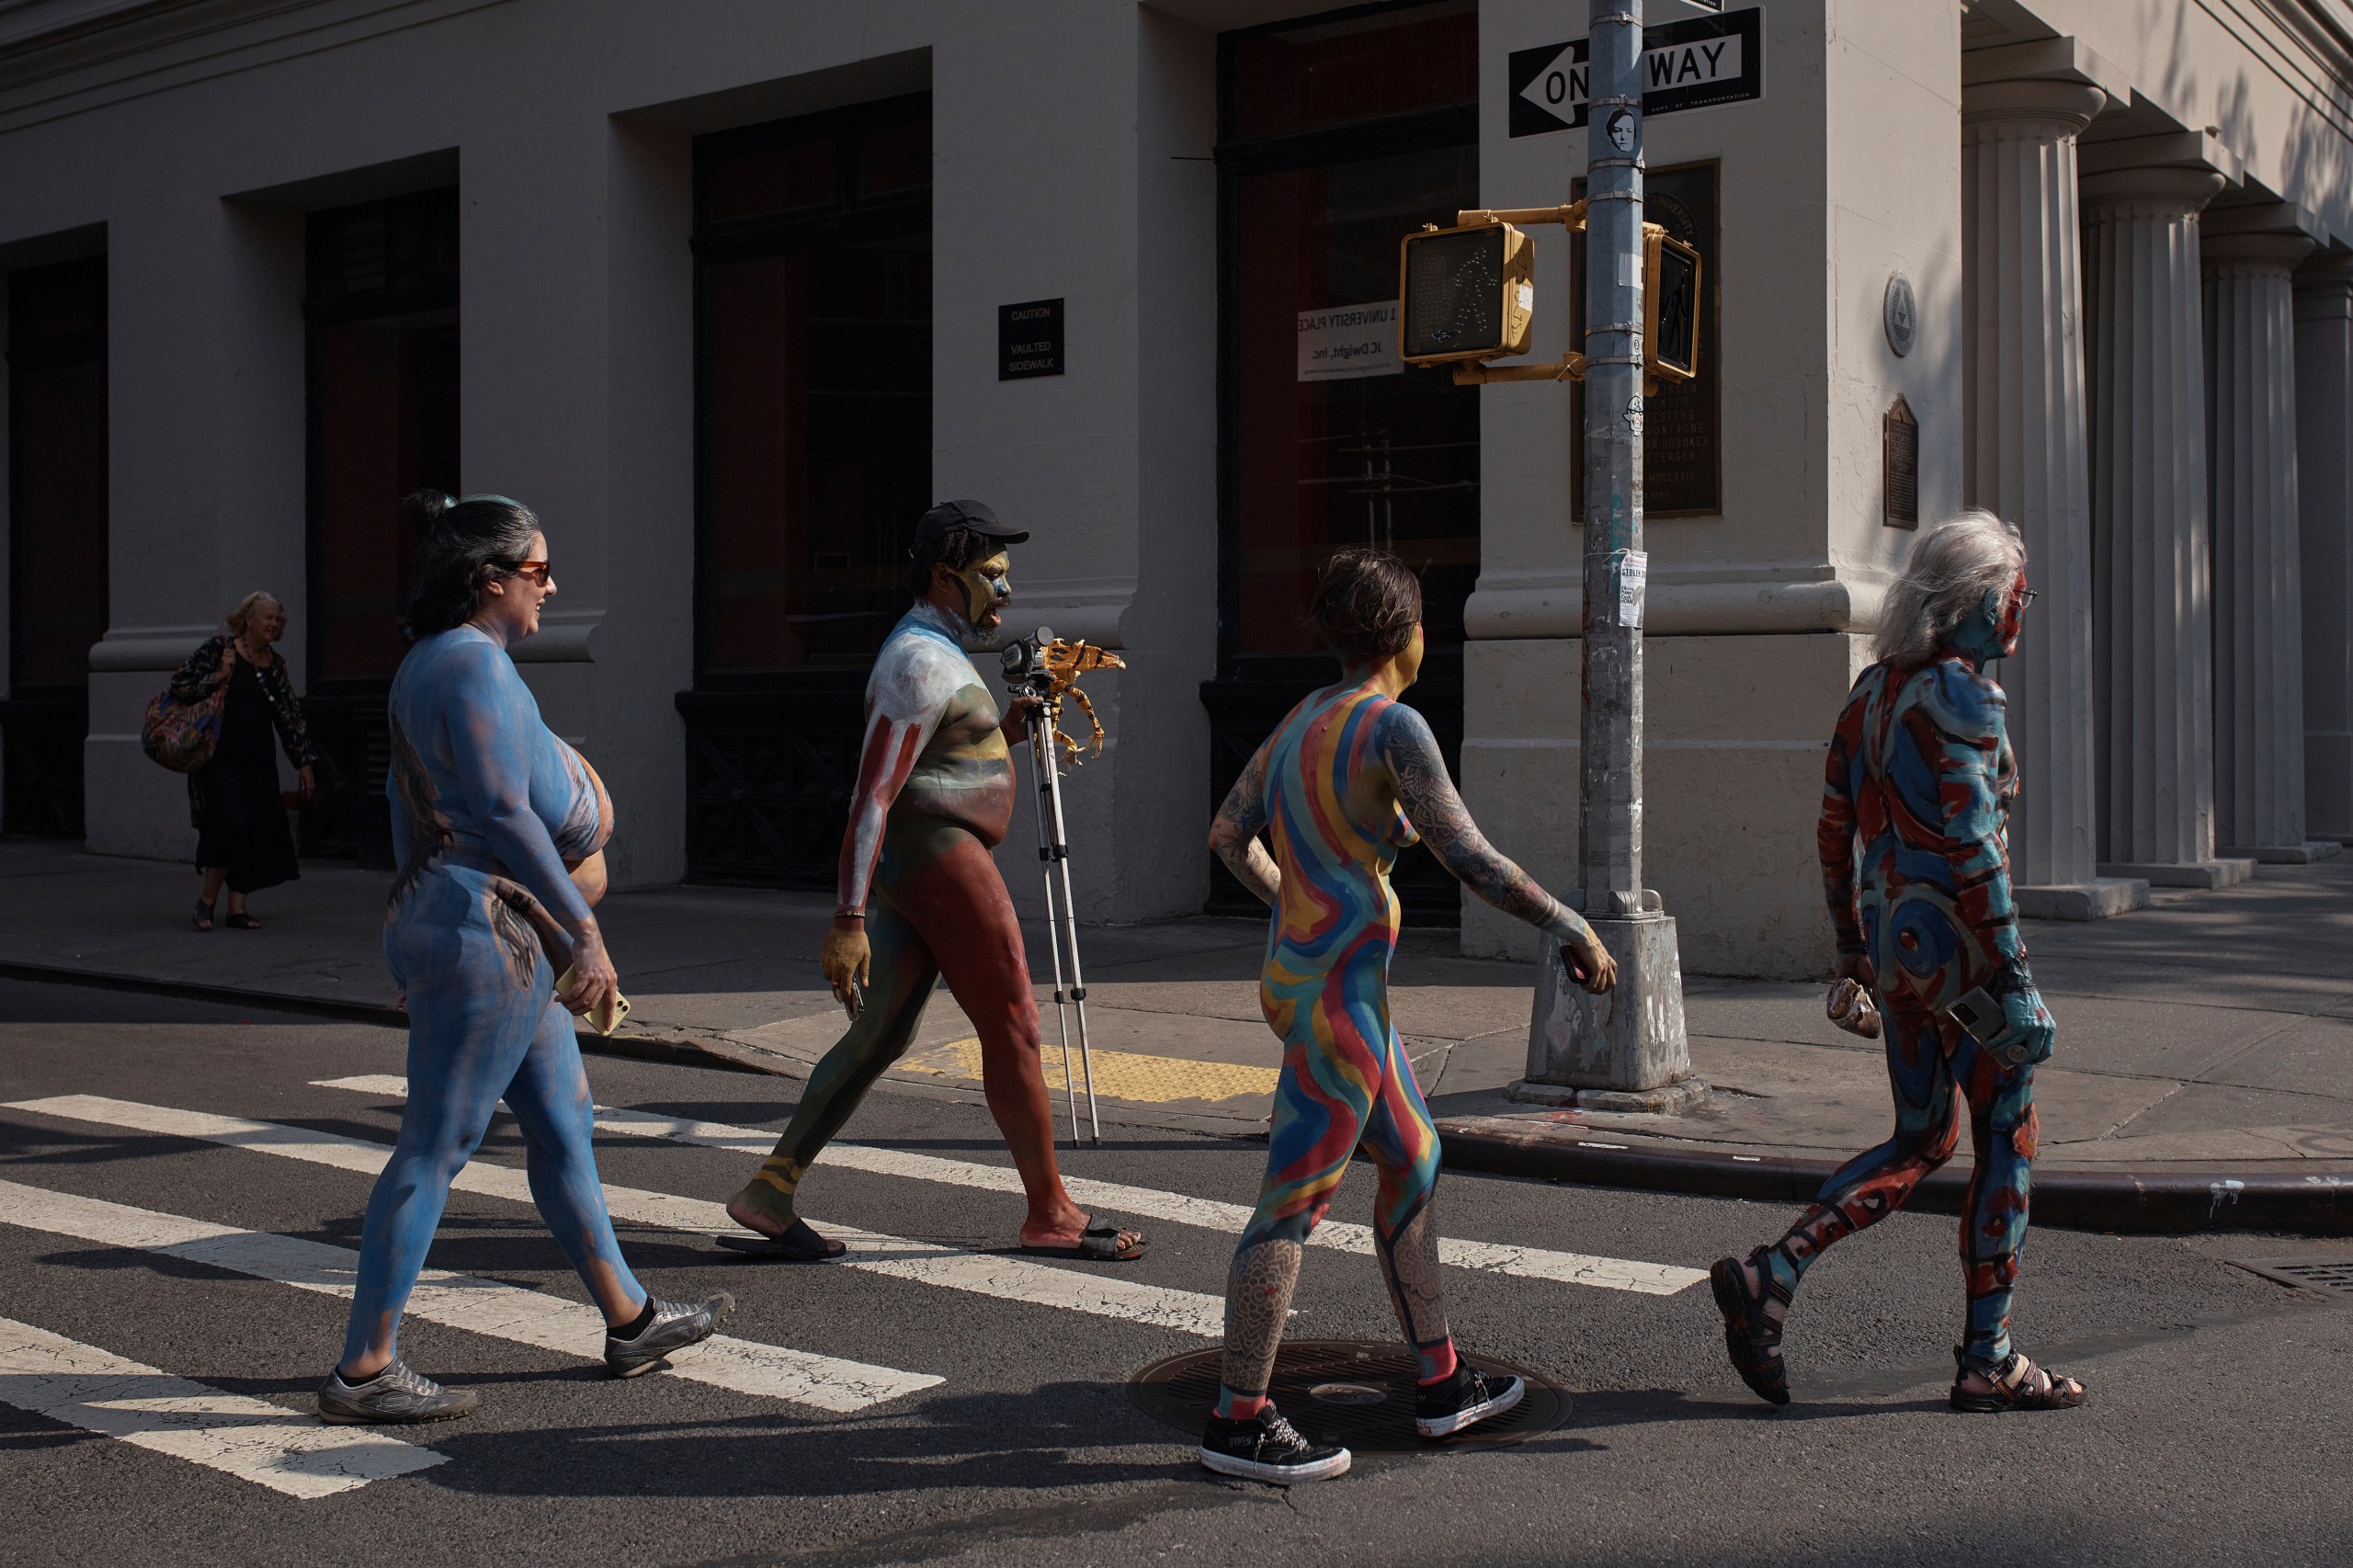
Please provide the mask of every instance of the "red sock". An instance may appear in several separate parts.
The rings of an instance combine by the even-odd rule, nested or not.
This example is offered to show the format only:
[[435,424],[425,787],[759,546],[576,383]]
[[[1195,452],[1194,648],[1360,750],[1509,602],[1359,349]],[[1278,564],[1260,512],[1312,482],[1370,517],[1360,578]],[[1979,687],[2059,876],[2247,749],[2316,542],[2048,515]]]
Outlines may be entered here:
[[1214,1414],[1222,1418],[1244,1421],[1254,1419],[1271,1403],[1266,1394],[1250,1395],[1241,1394],[1222,1386]]

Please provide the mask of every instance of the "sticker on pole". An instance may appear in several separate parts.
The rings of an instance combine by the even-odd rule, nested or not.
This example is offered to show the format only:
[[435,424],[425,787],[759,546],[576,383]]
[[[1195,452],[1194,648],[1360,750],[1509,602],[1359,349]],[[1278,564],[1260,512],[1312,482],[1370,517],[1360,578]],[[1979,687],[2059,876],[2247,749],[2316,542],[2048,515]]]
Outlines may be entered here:
[[[1757,100],[1762,98],[1764,68],[1760,9],[1751,9],[1658,24],[1644,28],[1643,113],[1647,116]],[[1581,39],[1508,52],[1509,135],[1518,139],[1586,126],[1589,89],[1588,40]]]
[[1377,377],[1402,373],[1405,366],[1397,354],[1399,305],[1392,300],[1297,312],[1297,381]]
[[1617,623],[1620,628],[1640,629],[1643,624],[1647,571],[1647,552],[1629,551],[1615,552],[1612,557]]

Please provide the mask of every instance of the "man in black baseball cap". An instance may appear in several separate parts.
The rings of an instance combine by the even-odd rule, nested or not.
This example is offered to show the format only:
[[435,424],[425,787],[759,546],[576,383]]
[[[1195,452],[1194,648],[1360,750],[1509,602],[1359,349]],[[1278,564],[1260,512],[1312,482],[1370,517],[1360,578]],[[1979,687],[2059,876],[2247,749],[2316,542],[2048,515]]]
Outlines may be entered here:
[[1006,545],[1020,544],[1029,538],[1029,532],[1002,523],[990,506],[977,500],[968,498],[939,503],[925,513],[918,523],[914,540],[917,547],[958,530],[968,531]]
[[866,691],[867,728],[840,857],[836,910],[820,956],[821,968],[850,1019],[847,1032],[814,1069],[790,1126],[727,1210],[752,1236],[724,1238],[725,1244],[756,1256],[807,1262],[841,1255],[845,1244],[815,1233],[796,1211],[797,1186],[878,1078],[912,1045],[936,983],[943,978],[978,1035],[986,1102],[1006,1140],[1028,1204],[1017,1239],[1027,1253],[1115,1264],[1143,1256],[1143,1235],[1078,1208],[1059,1176],[1034,991],[1013,903],[991,853],[1006,835],[1017,797],[1010,747],[1025,741],[1038,699],[1021,697],[1002,713],[966,651],[1000,624],[1012,597],[1008,548],[1029,539],[975,499],[938,504],[921,517],[909,554],[908,586],[915,601],[884,642]]

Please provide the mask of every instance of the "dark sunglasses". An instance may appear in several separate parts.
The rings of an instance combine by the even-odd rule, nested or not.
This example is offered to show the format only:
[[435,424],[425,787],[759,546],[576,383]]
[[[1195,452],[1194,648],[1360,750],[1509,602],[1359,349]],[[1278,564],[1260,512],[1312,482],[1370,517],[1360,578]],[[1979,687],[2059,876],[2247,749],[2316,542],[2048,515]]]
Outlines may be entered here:
[[551,562],[544,560],[528,560],[516,562],[511,569],[515,575],[530,577],[543,588],[549,585],[551,574]]

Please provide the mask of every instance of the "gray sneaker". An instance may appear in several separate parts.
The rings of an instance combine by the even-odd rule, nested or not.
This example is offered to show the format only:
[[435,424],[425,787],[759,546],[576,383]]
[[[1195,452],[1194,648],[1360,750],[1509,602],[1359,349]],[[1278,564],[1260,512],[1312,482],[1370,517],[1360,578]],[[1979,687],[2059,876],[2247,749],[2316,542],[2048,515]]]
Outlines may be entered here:
[[356,1384],[346,1381],[337,1369],[322,1385],[318,1396],[318,1415],[328,1424],[400,1424],[434,1422],[465,1416],[476,1409],[480,1402],[474,1391],[451,1391],[408,1368],[396,1358],[377,1375]]
[[648,1295],[654,1314],[653,1322],[633,1338],[624,1339],[608,1332],[603,1357],[609,1370],[615,1377],[631,1378],[660,1368],[668,1355],[697,1344],[717,1333],[732,1314],[735,1301],[731,1294],[722,1292],[696,1304],[676,1302]]

